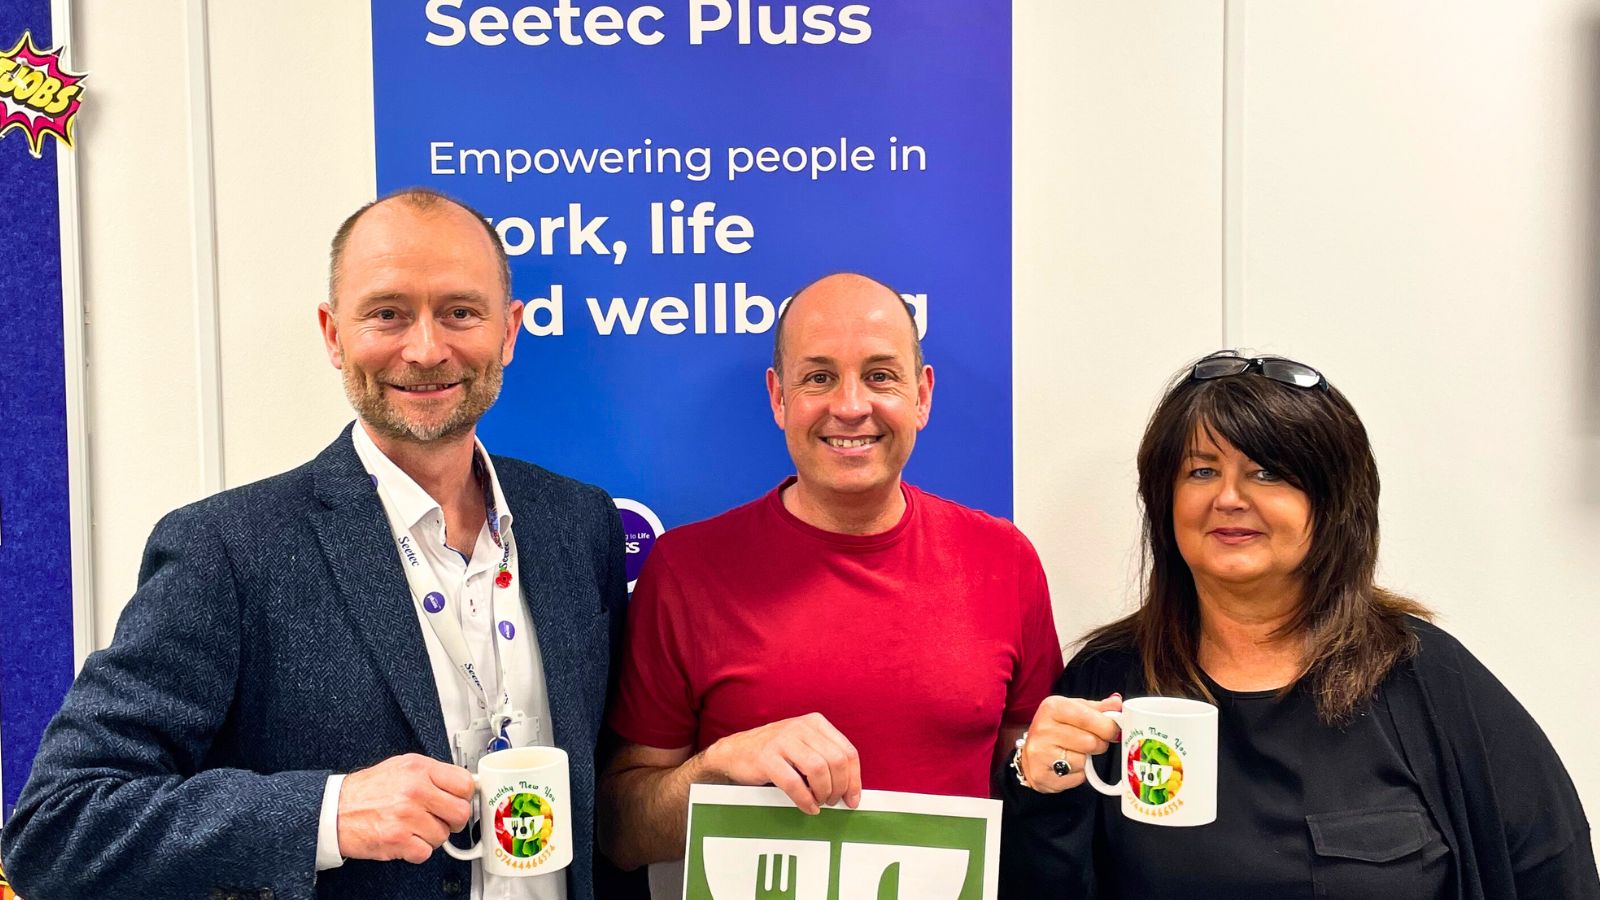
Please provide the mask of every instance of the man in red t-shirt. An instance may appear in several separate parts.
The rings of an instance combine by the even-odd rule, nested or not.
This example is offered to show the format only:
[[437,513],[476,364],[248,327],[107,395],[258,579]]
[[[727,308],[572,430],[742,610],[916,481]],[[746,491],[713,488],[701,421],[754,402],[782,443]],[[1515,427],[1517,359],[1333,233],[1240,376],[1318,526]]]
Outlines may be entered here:
[[[764,497],[711,519],[665,532],[653,549],[630,604],[619,694],[608,723],[624,742],[600,784],[599,841],[623,868],[682,858],[689,786],[694,783],[774,784],[807,813],[841,800],[854,808],[864,788],[987,797],[990,769],[1022,732],[1063,666],[1043,572],[1034,549],[1012,524],[903,484],[900,474],[929,415],[935,375],[922,359],[914,317],[895,291],[862,275],[826,276],[795,295],[780,317],[767,382],[772,408],[798,472]],[[657,897],[681,892],[681,875],[662,868],[651,879]]]

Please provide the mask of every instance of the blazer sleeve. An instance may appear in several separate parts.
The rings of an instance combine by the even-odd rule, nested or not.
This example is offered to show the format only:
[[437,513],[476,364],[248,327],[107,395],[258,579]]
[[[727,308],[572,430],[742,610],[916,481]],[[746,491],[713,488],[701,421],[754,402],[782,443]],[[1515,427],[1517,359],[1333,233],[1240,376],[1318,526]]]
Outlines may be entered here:
[[[599,579],[601,602],[607,616],[608,648],[607,708],[614,702],[621,668],[622,640],[628,601],[623,525],[612,498],[602,492],[604,526],[596,530],[605,543],[595,548],[596,565],[600,567]],[[594,897],[609,900],[649,900],[649,890],[644,867],[627,873],[620,870],[600,850],[596,839],[594,858]],[[603,723],[603,716],[596,747],[595,772],[603,772],[619,745],[617,736]]]
[[605,723],[605,714],[615,704],[622,665],[624,630],[630,597],[627,583],[625,541],[622,520],[613,500],[607,491],[596,489],[603,503],[599,513],[599,526],[593,530],[598,542],[593,551],[602,608],[605,618],[607,652],[606,677],[603,708],[596,710],[598,730],[595,757],[596,773],[602,772],[618,747],[617,738]]
[[173,513],[158,524],[147,545],[136,592],[122,614],[111,646],[90,656],[46,732],[15,811],[3,830],[4,864],[16,890],[24,897],[211,897],[213,889],[284,899],[314,896],[317,818],[328,771],[266,773],[207,766],[208,750],[232,708],[240,657],[240,620],[237,578],[213,518],[192,507]]
[[604,526],[600,531],[605,545],[597,549],[596,557],[602,568],[598,582],[601,586],[601,601],[607,615],[609,657],[608,686],[614,689],[618,673],[628,595],[625,565],[625,543],[621,518],[612,498],[602,490],[601,495]]

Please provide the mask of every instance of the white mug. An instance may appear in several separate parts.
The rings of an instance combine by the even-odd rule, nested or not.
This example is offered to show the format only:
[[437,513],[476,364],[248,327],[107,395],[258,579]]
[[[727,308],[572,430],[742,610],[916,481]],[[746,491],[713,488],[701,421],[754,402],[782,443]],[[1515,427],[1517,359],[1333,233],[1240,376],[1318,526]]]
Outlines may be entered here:
[[567,752],[556,747],[522,747],[488,753],[479,762],[474,781],[480,805],[481,832],[479,841],[469,850],[459,850],[447,840],[442,846],[450,856],[463,860],[482,859],[486,874],[515,877],[547,874],[565,868],[572,860],[572,827]]
[[1141,697],[1125,700],[1122,711],[1105,713],[1120,723],[1122,733],[1119,778],[1115,785],[1107,785],[1099,776],[1094,766],[1086,761],[1084,774],[1095,789],[1109,796],[1121,796],[1122,815],[1132,820],[1166,826],[1191,826],[1208,824],[1216,819],[1218,708],[1208,702],[1166,697]]

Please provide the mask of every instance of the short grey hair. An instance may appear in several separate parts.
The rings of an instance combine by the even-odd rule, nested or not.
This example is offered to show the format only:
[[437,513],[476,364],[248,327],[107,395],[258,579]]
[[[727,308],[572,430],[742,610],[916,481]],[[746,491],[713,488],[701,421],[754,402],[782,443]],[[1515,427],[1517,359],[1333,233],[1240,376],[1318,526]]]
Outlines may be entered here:
[[488,222],[487,217],[463,201],[433,189],[419,186],[399,189],[369,202],[354,212],[341,223],[331,242],[328,287],[329,304],[336,304],[336,291],[342,272],[343,257],[347,243],[357,223],[368,211],[381,204],[396,200],[420,211],[434,211],[445,205],[452,205],[466,212],[482,225],[495,250],[504,300],[509,304],[511,280],[508,255],[498,233]]

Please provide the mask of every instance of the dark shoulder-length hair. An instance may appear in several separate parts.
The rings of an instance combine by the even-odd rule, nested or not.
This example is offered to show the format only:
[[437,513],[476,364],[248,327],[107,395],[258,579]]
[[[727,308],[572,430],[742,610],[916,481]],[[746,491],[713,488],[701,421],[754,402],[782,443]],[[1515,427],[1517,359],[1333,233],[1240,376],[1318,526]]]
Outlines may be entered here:
[[1296,614],[1280,628],[1280,636],[1301,635],[1305,643],[1302,668],[1294,683],[1308,687],[1321,720],[1331,725],[1346,722],[1369,700],[1392,667],[1415,651],[1417,640],[1404,617],[1431,615],[1423,605],[1374,585],[1378,543],[1379,477],[1366,430],[1345,396],[1327,383],[1310,389],[1282,383],[1255,372],[1204,380],[1193,379],[1187,366],[1171,383],[1146,428],[1137,456],[1139,493],[1143,510],[1145,590],[1140,608],[1130,616],[1090,633],[1084,648],[1127,647],[1139,655],[1148,689],[1156,694],[1213,698],[1201,677],[1199,663],[1199,606],[1193,577],[1180,552],[1173,525],[1173,501],[1178,477],[1198,428],[1225,439],[1246,456],[1307,495],[1311,513],[1311,546],[1299,570],[1304,599]]

